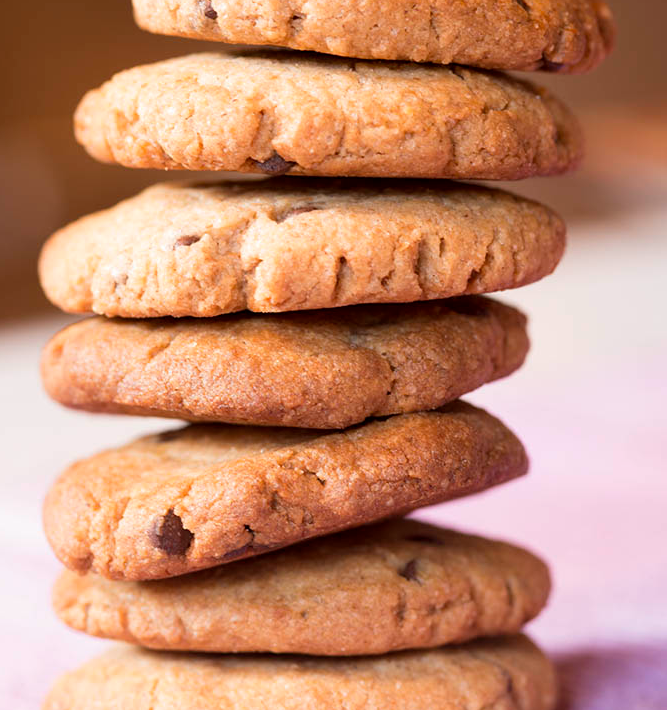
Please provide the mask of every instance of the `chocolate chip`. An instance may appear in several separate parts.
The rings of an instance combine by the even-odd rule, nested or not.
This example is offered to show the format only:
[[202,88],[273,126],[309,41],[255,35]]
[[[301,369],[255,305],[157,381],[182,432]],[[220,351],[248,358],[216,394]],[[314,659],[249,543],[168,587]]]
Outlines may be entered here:
[[187,247],[192,245],[198,242],[202,238],[201,235],[185,235],[178,238],[174,243],[173,248],[183,246]]
[[417,560],[413,559],[408,562],[405,565],[398,573],[402,577],[409,581],[415,581],[419,582],[417,575]]
[[530,11],[530,7],[528,5],[525,1],[526,0],[515,0],[518,5],[524,10],[528,13]]
[[205,4],[204,11],[204,15],[209,19],[214,20],[218,18],[218,13],[213,9],[212,4],[210,0]]
[[262,162],[250,159],[252,163],[263,172],[269,175],[276,176],[282,175],[288,172],[296,163],[283,159],[278,153],[274,153],[274,155]]
[[274,219],[276,223],[280,223],[294,216],[305,213],[322,209],[320,205],[306,205],[290,208],[282,212],[276,213]]
[[191,544],[194,536],[192,532],[184,528],[180,517],[174,513],[173,509],[169,509],[165,515],[157,518],[154,522],[153,527],[149,534],[151,543],[157,548],[165,552],[169,555],[183,555],[187,551]]
[[443,543],[442,541],[430,536],[426,535],[415,535],[404,538],[408,541],[438,545],[442,545]]

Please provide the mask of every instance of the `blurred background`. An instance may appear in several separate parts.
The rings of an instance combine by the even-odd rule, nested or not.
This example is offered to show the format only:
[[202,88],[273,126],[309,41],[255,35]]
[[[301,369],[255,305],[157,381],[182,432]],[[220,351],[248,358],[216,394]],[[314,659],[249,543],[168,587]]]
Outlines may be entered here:
[[[467,398],[492,410],[520,434],[534,462],[529,477],[479,497],[433,508],[421,516],[526,544],[552,561],[556,589],[549,609],[530,630],[557,657],[566,688],[562,708],[572,710],[667,708],[667,555],[664,548],[667,495],[666,367],[667,355],[667,83],[664,54],[667,2],[652,0],[610,0],[620,30],[616,52],[594,74],[577,77],[534,75],[577,109],[588,135],[588,159],[577,175],[515,183],[510,189],[542,200],[564,215],[569,227],[569,250],[555,275],[538,284],[500,296],[530,314],[533,348],[527,364],[516,376],[483,389]],[[0,589],[3,638],[0,691],[14,709],[35,708],[56,674],[78,663],[104,644],[78,636],[56,623],[49,609],[49,587],[59,568],[41,536],[40,503],[49,482],[70,461],[165,425],[157,420],[84,415],[59,409],[42,394],[38,376],[39,349],[55,330],[70,320],[48,305],[36,284],[35,265],[40,245],[51,232],[76,217],[106,207],[156,181],[184,177],[96,164],[73,140],[70,117],[81,95],[119,70],[141,63],[216,46],[145,34],[133,25],[129,0],[92,4],[83,0],[62,0],[56,3],[12,3],[0,27],[4,55],[0,71],[0,387],[5,402],[0,427],[5,464],[0,480],[4,510],[0,522],[0,543],[7,575]]]

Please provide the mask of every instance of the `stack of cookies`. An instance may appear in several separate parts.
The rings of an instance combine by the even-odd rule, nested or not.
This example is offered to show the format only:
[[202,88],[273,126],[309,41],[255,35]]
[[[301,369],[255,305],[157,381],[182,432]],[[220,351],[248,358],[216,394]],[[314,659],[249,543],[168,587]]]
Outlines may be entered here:
[[93,635],[130,642],[59,680],[44,704],[48,710],[179,708],[183,710],[316,709],[551,710],[557,696],[553,668],[520,630],[546,604],[550,577],[545,563],[521,548],[401,518],[415,509],[487,489],[526,473],[528,460],[520,441],[497,418],[456,398],[519,368],[528,352],[525,316],[481,294],[522,286],[551,273],[563,253],[565,226],[550,209],[502,191],[431,179],[510,179],[559,173],[575,167],[582,153],[577,121],[559,101],[533,84],[485,69],[584,71],[596,65],[610,49],[613,25],[607,7],[592,0],[368,0],[135,0],[136,19],[147,30],[191,37],[313,51],[192,55],[122,72],[84,98],[76,112],[76,137],[95,158],[132,167],[264,173],[264,181],[164,184],[62,229],[45,244],[39,270],[47,297],[67,312],[100,314],[67,327],[47,344],[41,364],[45,387],[58,402],[86,411],[170,417],[190,422],[73,464],[47,495],[44,519],[49,542],[66,567],[53,592],[56,611],[68,625]]

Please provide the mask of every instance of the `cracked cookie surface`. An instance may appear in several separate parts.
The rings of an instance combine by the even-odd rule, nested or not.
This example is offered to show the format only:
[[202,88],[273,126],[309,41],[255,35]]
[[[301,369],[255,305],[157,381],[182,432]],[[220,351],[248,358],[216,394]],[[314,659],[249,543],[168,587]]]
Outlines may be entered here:
[[210,319],[111,320],[99,317],[73,324],[57,334],[43,350],[42,373],[46,390],[54,399],[67,406],[92,411],[174,417],[186,420],[334,429],[353,425],[369,417],[434,409],[490,381],[509,375],[521,365],[529,348],[525,317],[517,310],[482,296],[419,303],[347,307],[342,309],[265,316],[240,314]]
[[146,582],[113,582],[92,574],[82,576],[66,570],[57,582],[52,596],[58,617],[74,628],[93,635],[125,641],[157,649],[228,653],[249,652],[293,653],[332,656],[380,654],[403,649],[433,647],[470,640],[477,637],[516,633],[545,606],[550,587],[547,565],[528,552],[508,544],[446,530],[412,520],[395,520],[309,541],[270,554],[171,579]]
[[403,514],[420,507],[479,491],[527,472],[527,458],[521,443],[500,421],[480,409],[459,401],[434,412],[398,415],[335,433],[297,429],[275,429],[201,424],[148,437],[73,464],[53,485],[44,504],[44,523],[47,536],[59,559],[69,568],[81,572],[90,570],[113,579],[144,580],[180,575],[282,547],[310,538]]
[[466,0],[459,2],[444,0],[368,0],[362,3],[345,0],[291,0],[283,3],[267,0],[133,0],[136,20],[142,28],[157,33],[240,44],[271,45],[365,59],[405,60],[415,62],[454,63],[491,69],[518,70],[543,70],[567,73],[585,72],[597,66],[612,49],[615,31],[611,10],[604,2],[589,0]]
[[334,176],[513,179],[561,173],[578,165],[582,152],[582,138],[578,123],[566,107],[546,91],[509,76],[456,66],[364,62],[292,53],[238,55],[209,53],[190,55],[124,71],[84,97],[75,114],[76,138],[98,160],[140,168],[242,171],[276,175],[281,173]]
[[93,702],[98,710],[147,710],[164,707],[193,708],[209,710],[232,707],[239,710],[326,708],[332,710],[442,710],[553,710],[556,703],[556,675],[552,664],[526,636],[510,636],[502,638],[473,641],[463,645],[422,651],[405,651],[387,655],[345,659],[292,656],[265,656],[201,655],[150,651],[127,647],[113,650],[58,679],[42,710],[88,710]]
[[564,250],[565,228],[561,219],[545,206],[498,190],[432,181],[326,180],[284,178],[251,183],[193,184],[158,184],[110,209],[85,217],[60,230],[45,244],[40,260],[40,279],[48,297],[65,311],[126,317],[196,316],[210,317],[247,308],[258,312],[283,312],[375,302],[407,302],[516,288],[540,279],[555,268]]

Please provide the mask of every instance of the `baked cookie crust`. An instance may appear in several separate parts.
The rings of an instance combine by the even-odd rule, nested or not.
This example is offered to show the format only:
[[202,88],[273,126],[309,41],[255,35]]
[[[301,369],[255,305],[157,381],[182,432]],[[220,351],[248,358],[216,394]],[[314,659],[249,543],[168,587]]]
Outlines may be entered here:
[[42,710],[89,710],[93,698],[98,710],[148,710],[161,706],[210,710],[233,707],[237,710],[301,710],[305,708],[326,708],[330,710],[424,710],[485,710],[492,708],[511,710],[554,710],[556,703],[556,675],[552,664],[532,642],[522,635],[472,642],[459,646],[349,659],[317,658],[298,656],[216,656],[148,651],[126,647],[113,650],[61,678],[55,685]]
[[292,0],[285,2],[260,0],[133,0],[136,21],[143,28],[155,33],[240,44],[271,45],[357,58],[460,64],[491,69],[516,70],[542,70],[564,73],[578,73],[591,70],[603,60],[613,46],[615,28],[610,8],[603,2],[584,0],[531,0],[525,3],[514,0],[465,0],[458,2],[447,0],[368,0],[362,3],[349,0]]
[[196,54],[125,70],[85,96],[74,115],[77,140],[98,160],[138,168],[241,171],[275,175],[288,173],[339,177],[343,176],[481,179],[514,179],[562,173],[577,166],[582,154],[581,130],[570,110],[544,90],[509,76],[461,67],[355,61],[289,52],[257,55]]
[[94,572],[113,579],[142,580],[176,576],[272,550],[311,538],[396,516],[424,506],[480,491],[526,473],[527,456],[519,440],[498,420],[482,410],[458,401],[440,410],[428,413],[399,415],[383,420],[375,420],[339,433],[214,425],[189,427],[149,437],[73,464],[58,480],[47,495],[44,510],[45,532],[57,556],[70,570]]
[[565,225],[555,213],[539,204],[501,191],[437,181],[324,180],[284,178],[258,182],[210,184],[158,184],[107,210],[83,218],[58,231],[43,247],[39,269],[43,289],[54,304],[67,311],[133,318],[173,316],[209,317],[245,309],[261,312],[283,312],[378,302],[408,302],[516,288],[540,279],[555,269],[565,246]]

